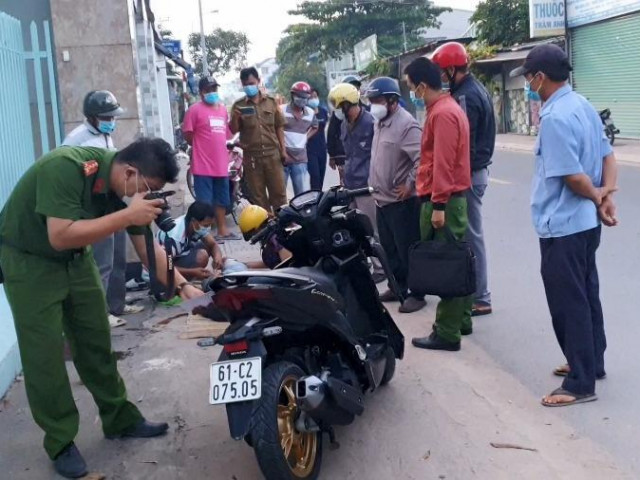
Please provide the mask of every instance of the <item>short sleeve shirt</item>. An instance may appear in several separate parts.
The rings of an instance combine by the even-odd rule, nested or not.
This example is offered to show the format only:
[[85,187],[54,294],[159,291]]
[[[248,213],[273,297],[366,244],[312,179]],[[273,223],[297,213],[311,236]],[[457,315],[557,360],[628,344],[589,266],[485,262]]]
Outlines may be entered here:
[[82,124],[78,126],[70,132],[64,140],[62,146],[77,146],[103,148],[111,150],[116,150],[111,135],[103,134],[85,120]]
[[600,187],[602,183],[603,159],[613,151],[604,133],[599,115],[591,104],[583,97],[575,92],[568,85],[555,92],[540,111],[540,132],[534,148],[536,160],[531,202],[532,219],[537,233],[541,238],[552,238],[566,236],[596,228],[599,224],[596,206],[592,201],[574,193],[566,184],[564,176],[584,173],[589,176],[595,186]]
[[280,107],[285,120],[284,133],[286,149],[288,156],[294,161],[290,163],[307,163],[308,160],[306,147],[308,141],[307,134],[310,129],[318,127],[318,121],[314,111],[309,107],[305,107],[299,118],[296,117],[293,108],[289,103]]
[[184,215],[175,219],[175,227],[168,232],[160,231],[157,234],[158,241],[163,247],[168,237],[174,240],[173,256],[177,258],[188,254],[192,247],[192,239],[187,236],[186,220],[186,216]]
[[183,132],[193,132],[192,169],[193,174],[212,177],[228,177],[228,170],[229,157],[225,142],[231,137],[228,125],[228,114],[225,106],[221,104],[209,105],[203,102],[198,102],[189,108],[185,115],[183,123]]
[[[68,251],[56,251],[49,243],[47,228],[47,217],[59,218],[73,220],[94,219],[124,208],[125,204],[109,190],[109,178],[113,160],[117,152],[104,149],[85,147],[60,147],[47,154],[37,161],[29,168],[18,182],[0,214],[0,242],[34,255],[55,259],[68,260],[74,252]],[[128,231],[132,234],[143,234],[146,227],[129,227]]]
[[[260,94],[259,100],[255,103],[246,97],[234,103],[232,108],[231,131],[240,132],[240,141],[246,153],[257,156],[262,155],[269,155],[280,149],[280,145],[276,131],[284,126],[284,119],[275,99],[267,95]],[[236,110],[240,110],[240,115],[235,114]]]

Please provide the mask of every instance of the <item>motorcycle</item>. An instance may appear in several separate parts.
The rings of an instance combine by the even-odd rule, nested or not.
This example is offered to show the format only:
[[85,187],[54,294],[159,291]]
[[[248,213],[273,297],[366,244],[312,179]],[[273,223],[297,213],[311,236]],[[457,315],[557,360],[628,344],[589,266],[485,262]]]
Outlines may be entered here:
[[336,186],[327,192],[309,191],[297,196],[251,239],[252,243],[262,242],[274,235],[294,255],[283,267],[272,271],[244,271],[209,280],[204,289],[213,292],[211,304],[193,310],[215,321],[230,321],[229,327],[215,342],[224,348],[217,362],[210,366],[209,404],[226,406],[230,435],[237,440],[244,439],[254,450],[259,466],[267,480],[297,479],[312,480],[319,476],[323,449],[323,438],[326,433],[332,446],[338,446],[333,426],[351,424],[364,410],[364,396],[389,383],[393,378],[397,360],[404,357],[404,338],[380,299],[367,264],[367,256],[378,256],[392,283],[392,288],[398,289],[382,249],[373,239],[373,227],[365,214],[349,207],[355,197],[372,194],[369,188],[350,191]]
[[603,124],[604,130],[606,135],[609,140],[610,144],[613,145],[615,140],[615,135],[620,134],[620,129],[616,128],[611,117],[611,112],[608,108],[599,112],[600,117]]

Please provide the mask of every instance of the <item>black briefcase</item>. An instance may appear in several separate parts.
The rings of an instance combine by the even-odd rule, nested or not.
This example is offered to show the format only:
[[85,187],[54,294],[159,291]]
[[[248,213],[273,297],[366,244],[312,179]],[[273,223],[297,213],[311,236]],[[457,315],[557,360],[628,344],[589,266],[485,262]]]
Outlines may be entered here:
[[408,286],[413,293],[422,295],[426,294],[438,296],[443,298],[462,297],[473,294],[476,289],[475,255],[467,242],[457,240],[448,226],[444,226],[445,240],[429,239],[417,242],[410,247],[409,256],[409,271]]

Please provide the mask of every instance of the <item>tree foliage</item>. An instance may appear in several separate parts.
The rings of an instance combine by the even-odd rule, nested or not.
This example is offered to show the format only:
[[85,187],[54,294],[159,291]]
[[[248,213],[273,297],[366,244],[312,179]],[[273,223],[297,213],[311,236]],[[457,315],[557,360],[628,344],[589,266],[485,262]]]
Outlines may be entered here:
[[480,3],[470,20],[476,24],[478,31],[478,39],[483,42],[489,45],[507,46],[525,42],[529,39],[529,13],[528,0],[485,0]]
[[[207,60],[210,75],[224,74],[232,70],[239,70],[246,65],[247,52],[250,41],[245,33],[217,28],[210,34],[205,35],[205,42],[207,53]],[[189,52],[194,62],[194,69],[196,74],[202,75],[202,61],[201,38],[199,33],[191,33],[189,36]]]
[[324,67],[317,62],[309,63],[303,60],[297,60],[295,64],[290,64],[288,68],[279,70],[275,86],[277,91],[286,98],[289,98],[290,88],[297,81],[304,81],[308,83],[313,87],[318,89],[320,99],[325,100],[328,94]]

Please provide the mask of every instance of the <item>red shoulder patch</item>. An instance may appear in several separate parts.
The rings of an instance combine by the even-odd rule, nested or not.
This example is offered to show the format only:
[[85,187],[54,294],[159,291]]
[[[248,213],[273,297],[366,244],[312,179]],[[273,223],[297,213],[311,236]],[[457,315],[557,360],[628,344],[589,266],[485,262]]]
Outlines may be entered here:
[[98,162],[95,160],[89,160],[83,164],[84,174],[87,177],[93,175],[97,173],[99,168]]
[[98,194],[103,192],[105,185],[105,180],[101,178],[97,178],[94,184],[93,191],[94,194]]

